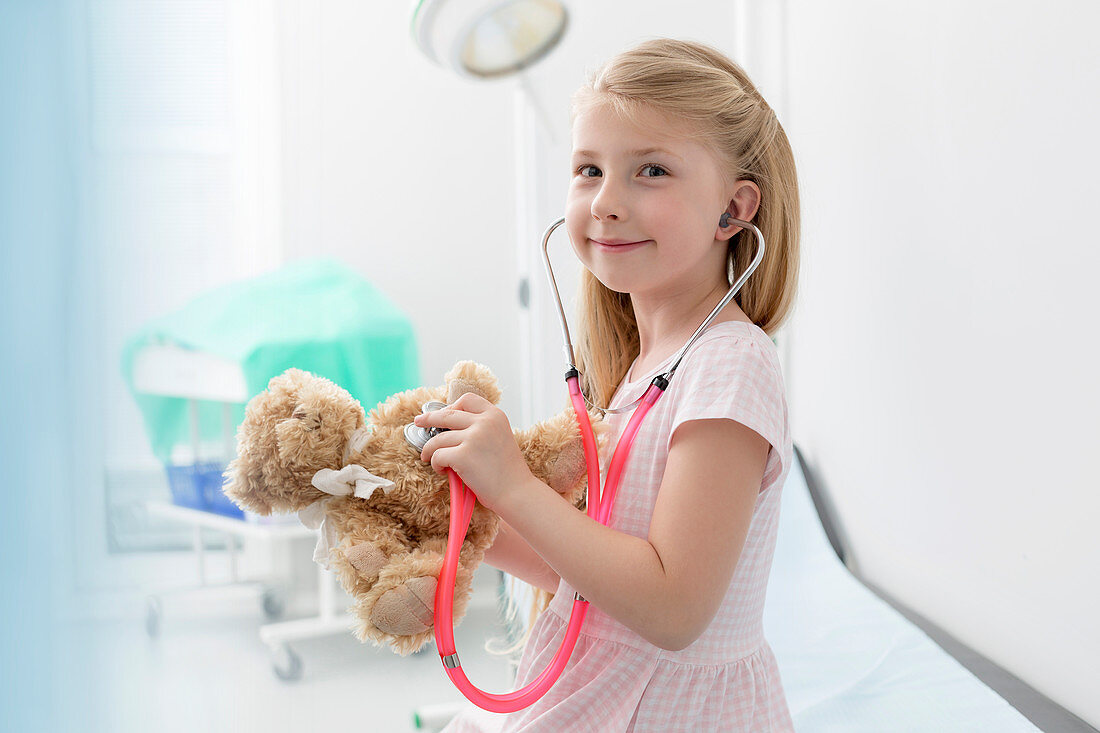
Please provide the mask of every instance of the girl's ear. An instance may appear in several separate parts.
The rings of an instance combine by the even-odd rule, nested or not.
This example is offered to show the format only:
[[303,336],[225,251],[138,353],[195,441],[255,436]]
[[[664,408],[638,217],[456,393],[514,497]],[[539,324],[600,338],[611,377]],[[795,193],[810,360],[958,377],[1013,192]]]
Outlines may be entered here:
[[[726,211],[731,218],[751,222],[758,210],[761,200],[761,193],[756,183],[747,179],[736,182],[732,197],[729,201]],[[728,239],[737,234],[743,227],[732,222],[725,226],[719,225],[716,235],[716,239]]]

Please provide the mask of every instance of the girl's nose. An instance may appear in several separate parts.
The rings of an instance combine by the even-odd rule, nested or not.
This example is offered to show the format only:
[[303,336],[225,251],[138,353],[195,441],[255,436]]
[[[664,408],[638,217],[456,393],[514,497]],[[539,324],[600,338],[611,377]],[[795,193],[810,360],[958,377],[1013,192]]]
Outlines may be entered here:
[[618,193],[605,184],[594,198],[591,205],[591,212],[594,219],[599,220],[620,220],[625,212],[625,205]]
[[624,207],[618,206],[609,206],[598,199],[592,202],[592,218],[598,221],[602,221],[606,220],[613,221],[618,221],[622,217],[617,213]]

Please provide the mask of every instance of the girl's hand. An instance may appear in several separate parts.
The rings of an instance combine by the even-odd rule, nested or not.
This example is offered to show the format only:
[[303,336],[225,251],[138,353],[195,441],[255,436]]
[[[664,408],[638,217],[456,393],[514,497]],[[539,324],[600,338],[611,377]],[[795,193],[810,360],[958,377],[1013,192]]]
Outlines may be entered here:
[[453,469],[483,505],[494,511],[507,492],[521,489],[533,476],[519,448],[507,417],[504,412],[481,396],[467,392],[446,408],[416,416],[413,423],[421,427],[437,427],[449,429],[427,441],[421,455],[423,460],[430,463],[435,471],[443,473],[446,468]]

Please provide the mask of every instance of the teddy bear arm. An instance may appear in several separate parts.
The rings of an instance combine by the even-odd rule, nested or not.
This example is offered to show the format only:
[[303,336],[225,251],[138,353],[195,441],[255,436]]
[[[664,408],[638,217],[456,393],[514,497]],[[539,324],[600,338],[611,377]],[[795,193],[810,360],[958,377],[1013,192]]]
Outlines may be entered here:
[[416,544],[408,535],[407,528],[397,519],[382,511],[357,509],[357,503],[348,500],[343,510],[334,511],[333,522],[338,536],[342,539],[340,551],[359,578],[347,578],[346,586],[357,586],[363,583],[373,584],[380,572],[394,557],[405,554],[414,549]]
[[582,438],[573,414],[564,414],[536,425],[529,430],[517,435],[521,451],[527,460],[529,467],[535,477],[572,501],[585,485],[587,472]]

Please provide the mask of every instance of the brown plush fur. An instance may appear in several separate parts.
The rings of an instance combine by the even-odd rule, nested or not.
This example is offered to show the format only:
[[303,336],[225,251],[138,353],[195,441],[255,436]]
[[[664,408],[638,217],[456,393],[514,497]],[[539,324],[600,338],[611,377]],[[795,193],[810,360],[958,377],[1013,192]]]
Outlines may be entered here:
[[[320,499],[326,499],[325,512],[339,539],[328,560],[344,588],[355,599],[353,631],[358,639],[390,644],[401,656],[416,651],[432,638],[434,597],[449,530],[450,500],[448,478],[420,459],[420,453],[406,441],[403,430],[430,400],[452,403],[467,391],[477,393],[496,405],[501,397],[496,378],[486,366],[463,360],[446,375],[443,387],[413,389],[393,395],[370,411],[369,423],[359,402],[331,381],[294,368],[270,380],[267,390],[250,400],[237,434],[238,455],[227,467],[225,493],[240,506],[259,514],[295,512]],[[582,443],[575,415],[571,408],[515,436],[533,474],[577,506],[583,501],[587,481]],[[454,624],[460,623],[468,604],[473,573],[497,534],[500,518],[477,501],[461,552],[454,596]],[[388,494],[378,490],[368,499],[351,496],[332,497],[311,485],[312,478],[320,469],[339,469],[355,463],[396,485]],[[367,424],[371,430],[360,448],[342,460],[352,434]],[[606,425],[590,410],[594,430],[601,445],[606,436]]]

